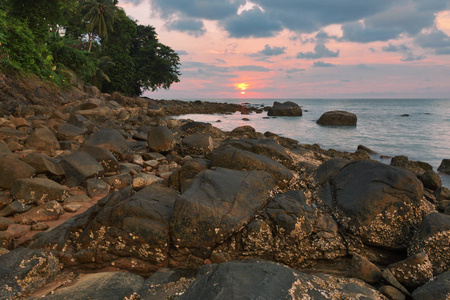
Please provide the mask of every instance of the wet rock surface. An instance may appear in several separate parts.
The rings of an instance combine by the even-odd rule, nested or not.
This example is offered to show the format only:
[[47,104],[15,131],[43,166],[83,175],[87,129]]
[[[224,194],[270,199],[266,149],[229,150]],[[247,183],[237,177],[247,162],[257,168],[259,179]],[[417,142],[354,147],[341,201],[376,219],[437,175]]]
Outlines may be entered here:
[[[450,194],[429,165],[400,156],[394,157],[390,166],[371,161],[367,150],[362,147],[354,153],[324,150],[317,145],[305,145],[269,132],[263,134],[246,125],[226,133],[208,123],[168,119],[170,115],[186,113],[225,113],[239,111],[246,113],[253,110],[251,106],[202,102],[165,101],[101,94],[90,86],[84,92],[75,88],[62,102],[52,101],[38,109],[25,99],[17,99],[22,108],[10,111],[2,103],[0,107],[5,115],[0,121],[0,298],[29,297],[123,299],[237,299],[241,297],[274,299],[310,297],[314,299],[344,298],[353,299],[418,298],[428,293],[430,298],[448,296],[449,210]],[[275,105],[283,115],[301,115],[301,108],[284,103]]]
[[356,126],[357,120],[357,116],[354,114],[349,112],[336,110],[332,111],[326,112],[318,119],[316,123],[320,125],[335,126]]

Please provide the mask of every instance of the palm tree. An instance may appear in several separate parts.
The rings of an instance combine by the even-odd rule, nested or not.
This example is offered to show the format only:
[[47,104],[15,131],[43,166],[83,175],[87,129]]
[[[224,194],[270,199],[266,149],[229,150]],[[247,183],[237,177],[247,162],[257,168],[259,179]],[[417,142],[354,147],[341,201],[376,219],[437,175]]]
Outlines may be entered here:
[[113,25],[117,17],[117,12],[119,9],[116,5],[117,1],[113,0],[88,0],[83,7],[89,10],[88,11],[81,21],[87,22],[87,28],[89,40],[89,47],[88,52],[90,52],[92,45],[95,34],[96,35],[103,39],[106,39],[108,35],[108,31],[113,31]]

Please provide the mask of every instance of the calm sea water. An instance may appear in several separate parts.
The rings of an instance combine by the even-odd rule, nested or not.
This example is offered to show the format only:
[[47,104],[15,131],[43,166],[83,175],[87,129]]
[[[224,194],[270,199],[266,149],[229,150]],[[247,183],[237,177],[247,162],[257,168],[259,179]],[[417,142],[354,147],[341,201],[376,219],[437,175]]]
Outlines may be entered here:
[[[324,149],[333,149],[343,151],[354,152],[360,144],[366,146],[379,153],[372,158],[388,163],[391,159],[380,159],[381,155],[387,156],[406,155],[411,160],[417,160],[427,162],[432,165],[435,171],[444,158],[450,158],[450,99],[350,99],[346,100],[316,99],[216,99],[212,100],[204,99],[213,102],[246,103],[250,105],[259,105],[272,106],[274,101],[284,102],[288,100],[298,103],[302,108],[304,112],[302,117],[280,117],[264,119],[268,113],[244,115],[239,112],[231,115],[184,115],[179,118],[189,118],[196,121],[209,122],[220,129],[228,131],[243,125],[250,125],[260,132],[270,131],[286,137],[293,138],[304,144],[318,144]],[[328,127],[320,126],[315,123],[322,113],[332,110],[344,110],[357,114],[358,120],[356,127]],[[442,175],[443,182],[446,187],[450,187],[450,176]],[[243,117],[250,121],[242,121]],[[405,114],[410,116],[401,116]]]

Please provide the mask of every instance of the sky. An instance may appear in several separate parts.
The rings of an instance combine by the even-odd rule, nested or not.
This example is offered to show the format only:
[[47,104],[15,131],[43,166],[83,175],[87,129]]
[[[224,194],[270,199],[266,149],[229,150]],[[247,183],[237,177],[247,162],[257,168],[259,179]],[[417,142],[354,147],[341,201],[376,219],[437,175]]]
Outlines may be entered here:
[[155,27],[160,42],[173,48],[180,56],[180,82],[172,84],[170,89],[143,93],[147,97],[161,99],[290,98],[450,98],[450,0],[251,0],[120,0],[119,4],[131,18],[141,24]]

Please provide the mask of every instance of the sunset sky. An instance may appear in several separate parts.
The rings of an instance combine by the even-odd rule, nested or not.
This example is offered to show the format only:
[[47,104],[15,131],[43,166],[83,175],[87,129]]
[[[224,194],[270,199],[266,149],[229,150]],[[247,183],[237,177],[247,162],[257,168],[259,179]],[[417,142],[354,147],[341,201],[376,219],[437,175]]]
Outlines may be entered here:
[[180,83],[173,84],[169,91],[145,92],[147,97],[168,99],[251,98],[450,98],[450,1],[442,0],[252,0],[121,0],[119,5],[123,7],[128,15],[140,24],[155,26],[160,41],[175,50],[181,58],[181,72]]

